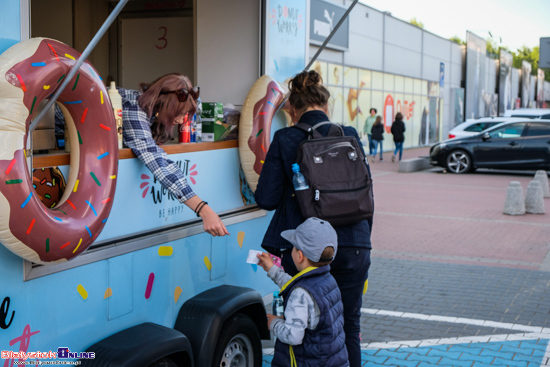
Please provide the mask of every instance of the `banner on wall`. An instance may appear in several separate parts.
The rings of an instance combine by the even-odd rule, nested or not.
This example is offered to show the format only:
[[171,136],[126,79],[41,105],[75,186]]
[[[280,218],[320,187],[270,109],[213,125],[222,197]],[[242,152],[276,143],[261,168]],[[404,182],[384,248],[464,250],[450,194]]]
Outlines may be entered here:
[[264,33],[265,37],[264,42],[264,60],[263,65],[264,73],[281,83],[295,74],[303,70],[306,65],[308,58],[308,44],[306,28],[307,14],[307,0],[264,0],[264,7],[265,11],[264,16]]
[[537,87],[536,100],[536,104],[538,108],[543,108],[543,106],[545,99],[544,89],[545,73],[543,70],[539,69],[537,71]]
[[531,64],[526,61],[522,61],[521,78],[521,107],[529,107],[529,100],[530,84]]
[[516,102],[519,96],[520,88],[520,70],[515,68],[512,68],[512,75],[511,79],[512,85],[512,93],[511,91],[512,97],[512,109],[515,108]]
[[465,112],[466,118],[477,118],[481,117],[482,112],[480,109],[486,89],[485,80],[486,82],[486,68],[487,64],[486,59],[486,41],[482,38],[468,31],[466,38],[466,89],[465,100],[466,104]]
[[[310,43],[317,45],[321,45],[333,30],[335,26],[345,13],[346,9],[342,7],[323,0],[310,0]],[[347,50],[349,46],[349,17],[342,24],[328,43],[326,47],[342,50]]]
[[462,88],[453,88],[452,93],[453,93],[454,115],[454,125],[452,126],[455,126],[463,122],[464,122],[464,89]]
[[505,111],[513,108],[512,81],[512,69],[513,55],[507,51],[500,49],[499,66],[499,92],[498,115],[504,115]]
[[528,105],[532,108],[536,106],[536,100],[535,102],[536,92],[536,88],[537,76],[533,75],[530,76],[529,97],[529,101]]

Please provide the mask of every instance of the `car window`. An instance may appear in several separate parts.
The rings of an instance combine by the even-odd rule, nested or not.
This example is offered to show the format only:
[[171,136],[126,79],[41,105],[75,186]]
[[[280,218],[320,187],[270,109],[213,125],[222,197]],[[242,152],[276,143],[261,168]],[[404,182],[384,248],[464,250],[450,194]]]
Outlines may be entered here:
[[482,130],[485,130],[498,124],[504,121],[498,121],[496,122],[488,122],[482,123]]
[[511,117],[516,117],[525,118],[534,119],[540,117],[536,115],[519,114],[512,114]]
[[545,119],[550,119],[550,114],[545,114],[547,115],[544,115],[540,118]]
[[464,129],[464,131],[471,132],[480,132],[484,130],[484,129],[481,123],[476,123]]
[[503,127],[493,130],[489,132],[491,137],[494,138],[517,138],[521,137],[524,128],[526,123],[517,123],[519,124],[515,124],[507,125]]
[[550,135],[550,124],[538,123],[531,123],[528,128],[526,136],[541,136]]

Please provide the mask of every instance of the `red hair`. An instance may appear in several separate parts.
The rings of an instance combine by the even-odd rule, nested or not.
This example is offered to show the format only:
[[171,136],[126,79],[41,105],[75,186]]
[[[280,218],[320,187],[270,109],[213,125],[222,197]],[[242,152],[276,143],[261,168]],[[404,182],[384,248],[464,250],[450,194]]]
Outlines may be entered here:
[[139,105],[146,113],[149,118],[155,116],[154,120],[151,126],[152,136],[157,144],[161,144],[173,138],[175,134],[175,118],[182,115],[193,115],[196,109],[196,101],[189,95],[185,102],[180,102],[176,93],[168,93],[183,89],[191,90],[192,84],[188,77],[175,73],[171,73],[162,76],[150,83],[143,83],[140,85],[143,93],[138,100]]

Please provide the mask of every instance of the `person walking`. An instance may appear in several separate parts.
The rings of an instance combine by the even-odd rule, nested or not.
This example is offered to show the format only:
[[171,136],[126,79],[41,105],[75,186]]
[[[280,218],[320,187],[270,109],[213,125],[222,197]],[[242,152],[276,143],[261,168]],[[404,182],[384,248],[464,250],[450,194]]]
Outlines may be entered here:
[[405,141],[404,133],[406,129],[403,121],[403,117],[402,113],[398,112],[395,117],[395,121],[392,124],[391,128],[391,132],[393,136],[393,140],[395,145],[395,149],[392,158],[392,162],[395,162],[397,153],[400,153],[398,158],[400,162],[402,158],[403,148],[404,139]]
[[[292,164],[296,162],[298,146],[307,139],[307,132],[295,127],[287,127],[276,131],[268,151],[259,179],[255,195],[256,202],[261,208],[275,211],[262,242],[262,247],[269,252],[280,257],[285,272],[292,276],[298,273],[292,259],[292,243],[279,236],[284,230],[295,229],[306,219],[302,216],[296,199],[292,182]],[[330,271],[337,283],[341,293],[344,310],[344,329],[349,360],[351,367],[361,367],[360,332],[360,320],[363,291],[370,264],[372,217],[353,224],[335,227],[338,239],[338,250]],[[289,111],[293,121],[313,126],[321,122],[329,121],[327,114],[330,93],[322,84],[321,76],[317,72],[310,70],[297,74],[289,83],[290,94],[288,99]],[[353,127],[344,126],[344,135],[355,137],[360,144],[359,135]],[[329,133],[329,126],[325,125],[316,130],[325,136]]]
[[371,154],[373,164],[375,161],[376,155],[379,147],[380,151],[380,161],[384,160],[383,159],[383,150],[384,130],[384,126],[382,123],[382,118],[378,115],[376,118],[371,130],[373,146],[373,151]]
[[370,114],[365,121],[365,123],[363,127],[363,137],[366,136],[368,141],[369,156],[370,155],[371,155],[373,150],[372,133],[371,134],[372,127],[376,119],[376,115],[377,111],[376,108],[371,107],[369,112]]

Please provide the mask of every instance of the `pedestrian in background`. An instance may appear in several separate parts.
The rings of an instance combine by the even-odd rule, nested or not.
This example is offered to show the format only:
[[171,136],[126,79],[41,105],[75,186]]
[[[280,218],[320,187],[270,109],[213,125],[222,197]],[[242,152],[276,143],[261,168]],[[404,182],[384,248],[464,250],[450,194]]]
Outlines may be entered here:
[[[280,256],[284,271],[294,277],[298,272],[292,258],[293,244],[281,237],[281,231],[297,228],[305,219],[301,214],[292,184],[292,164],[296,162],[298,146],[307,139],[307,132],[295,127],[287,127],[276,131],[266,156],[255,193],[256,202],[262,209],[275,210],[261,246],[271,253]],[[360,321],[364,284],[367,279],[370,262],[372,217],[350,225],[334,226],[338,239],[338,251],[330,267],[330,272],[334,277],[340,290],[344,309],[344,323],[345,341],[351,367],[361,367],[360,330]],[[289,82],[290,93],[288,103],[293,124],[299,122],[312,126],[329,120],[327,113],[330,94],[322,82],[321,76],[316,71],[306,71],[298,74]],[[354,137],[360,142],[359,135],[353,127],[344,126],[344,135]],[[317,130],[321,135],[326,136],[330,126],[324,125]]]
[[373,148],[372,135],[371,130],[376,118],[377,109],[371,107],[369,113],[371,114],[367,118],[364,125],[363,130],[363,137],[367,136],[368,142],[369,154],[372,154]]
[[396,156],[399,151],[399,162],[402,158],[403,148],[404,139],[405,141],[404,133],[406,129],[403,121],[403,117],[402,113],[398,112],[395,117],[395,121],[392,123],[391,130],[393,137],[395,148],[392,158],[392,162],[395,162]]
[[376,157],[377,152],[379,146],[380,152],[380,161],[384,160],[383,159],[383,154],[384,126],[382,123],[382,119],[379,114],[376,118],[371,130],[373,146],[373,150],[371,154],[372,156],[372,162],[374,162]]

